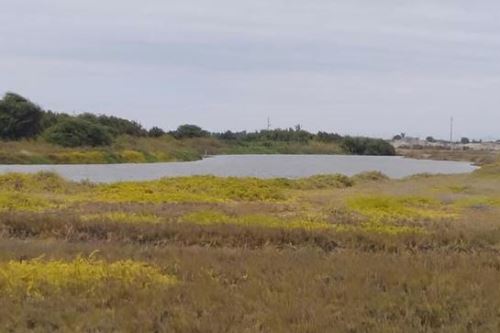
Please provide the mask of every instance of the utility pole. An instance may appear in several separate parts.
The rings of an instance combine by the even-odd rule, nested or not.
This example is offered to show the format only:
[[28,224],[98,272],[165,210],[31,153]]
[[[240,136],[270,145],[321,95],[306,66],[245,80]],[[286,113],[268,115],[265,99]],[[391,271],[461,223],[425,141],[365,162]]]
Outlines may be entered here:
[[270,118],[268,115],[267,122],[267,130],[269,131],[271,128],[271,123]]
[[453,144],[453,133],[454,119],[452,116],[450,119],[450,144]]

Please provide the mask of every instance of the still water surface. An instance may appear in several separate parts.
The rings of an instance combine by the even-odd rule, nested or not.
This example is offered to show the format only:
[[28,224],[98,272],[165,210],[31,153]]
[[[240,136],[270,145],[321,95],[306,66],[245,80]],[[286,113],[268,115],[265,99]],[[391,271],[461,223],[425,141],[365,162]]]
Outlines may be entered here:
[[319,174],[331,174],[338,173],[350,176],[367,171],[379,171],[392,178],[400,178],[421,173],[436,173],[450,174],[471,172],[476,168],[468,163],[461,162],[418,160],[399,157],[324,155],[220,155],[193,162],[180,162],[141,164],[72,165],[0,165],[0,173],[11,172],[23,172],[54,171],[66,178],[77,181],[84,180],[89,180],[93,182],[111,182],[133,180],[149,180],[164,177],[199,175],[207,175],[268,178],[278,177],[293,178],[306,177]]

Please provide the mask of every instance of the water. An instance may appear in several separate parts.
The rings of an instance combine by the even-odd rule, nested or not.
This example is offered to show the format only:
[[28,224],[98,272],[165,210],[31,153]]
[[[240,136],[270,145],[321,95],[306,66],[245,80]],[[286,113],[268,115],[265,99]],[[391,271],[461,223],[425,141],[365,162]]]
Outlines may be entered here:
[[392,178],[400,178],[421,173],[435,173],[451,174],[472,172],[475,168],[470,163],[446,161],[416,160],[399,157],[375,156],[314,155],[226,155],[212,157],[199,161],[144,164],[116,164],[94,165],[0,165],[0,173],[11,172],[22,172],[31,173],[41,171],[53,171],[68,179],[77,181],[88,180],[95,182],[111,182],[133,180],[148,180],[166,177],[198,175],[205,175],[270,178],[277,177],[293,178],[306,177],[319,174],[333,174],[338,173],[350,176],[367,171],[379,171]]

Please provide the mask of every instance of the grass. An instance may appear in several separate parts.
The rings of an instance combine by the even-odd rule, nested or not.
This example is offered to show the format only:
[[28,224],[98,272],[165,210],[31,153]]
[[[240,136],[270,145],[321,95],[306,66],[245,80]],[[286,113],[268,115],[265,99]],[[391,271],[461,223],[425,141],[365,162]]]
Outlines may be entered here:
[[0,143],[0,163],[5,164],[92,164],[125,163],[163,162],[178,161],[190,161],[200,159],[205,150],[211,148],[211,142],[202,139],[181,141],[169,137],[157,138],[135,138],[124,136],[116,139],[112,146],[97,148],[88,147],[78,148],[65,148],[47,143],[40,139],[36,140],[8,141]]
[[198,211],[184,215],[181,221],[199,225],[215,225],[224,224],[235,225],[245,227],[254,226],[268,228],[295,229],[316,230],[329,229],[335,226],[323,221],[305,217],[289,219],[275,217],[261,214],[238,216],[230,216],[223,213],[211,210],[212,211]]
[[394,181],[376,172],[351,177],[324,175],[303,179],[273,179],[198,177],[168,178],[154,181],[99,184],[69,182],[49,172],[33,175],[9,174],[0,176],[0,331],[143,332],[497,332],[500,328],[500,260],[498,254],[500,250],[500,178],[497,167],[493,165],[467,175],[437,176],[423,175]]
[[83,221],[95,221],[104,220],[104,221],[108,220],[111,222],[134,223],[158,223],[162,220],[157,216],[152,214],[140,213],[115,212],[114,212],[108,212],[110,213],[94,214],[84,214],[80,216]]
[[158,138],[121,136],[115,139],[111,146],[96,148],[89,147],[77,148],[65,148],[47,143],[41,139],[34,140],[6,141],[0,142],[0,164],[96,164],[119,163],[144,163],[199,160],[206,154],[212,155],[225,154],[338,154],[343,152],[337,143],[324,143],[312,141],[308,143],[280,142],[236,142],[224,141],[213,138],[192,138],[179,140],[167,135]]
[[349,198],[347,202],[348,208],[363,215],[371,220],[379,222],[396,222],[418,220],[452,220],[457,217],[456,213],[450,211],[450,209],[438,201],[430,198],[413,196],[402,197],[377,195],[378,196],[361,196]]

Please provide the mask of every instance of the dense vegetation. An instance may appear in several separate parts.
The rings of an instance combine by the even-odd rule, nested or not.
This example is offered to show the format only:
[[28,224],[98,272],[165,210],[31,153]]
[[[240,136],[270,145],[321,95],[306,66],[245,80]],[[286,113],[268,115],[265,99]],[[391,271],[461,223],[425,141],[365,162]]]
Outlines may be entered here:
[[44,113],[41,108],[19,95],[11,93],[7,93],[0,102],[0,137],[6,139],[30,138],[39,134],[42,129],[41,127],[42,119]]
[[56,123],[45,131],[44,135],[47,141],[56,144],[67,147],[91,146],[92,147],[111,144],[112,140],[110,133],[107,128],[99,124],[80,118],[68,118]]
[[[201,154],[266,153],[308,154],[312,153],[327,154],[341,153],[367,155],[395,155],[395,150],[388,142],[379,139],[352,137],[343,137],[337,134],[324,132],[312,133],[304,130],[299,126],[287,129],[272,129],[253,132],[232,132],[212,133],[197,126],[188,124],[179,126],[176,130],[168,132],[158,127],[154,127],[148,130],[136,122],[112,116],[85,113],[77,115],[71,115],[45,110],[23,97],[13,93],[7,93],[0,102],[0,139],[7,141],[22,141],[26,143],[16,154],[0,150],[0,163],[11,163],[13,159],[18,163],[36,163],[42,159],[47,163],[59,163],[58,159],[50,156],[59,154],[61,147],[66,147],[83,154],[93,147],[92,155],[104,153],[107,157],[99,161],[103,163],[127,161],[125,157],[120,157],[123,151],[117,151],[116,148],[141,154],[146,161],[201,158]],[[175,147],[182,146],[182,152],[177,152],[168,156],[158,157],[161,151],[152,151],[147,148],[142,151],[135,151],[133,145],[122,147],[119,142],[132,141],[122,137],[130,137],[137,141],[149,139],[152,147],[165,146],[167,142]],[[19,151],[27,152],[28,157],[19,155]],[[48,149],[46,143],[54,145],[52,149]],[[89,158],[87,163],[92,163],[96,159]]]
[[376,172],[351,177],[327,175],[295,180],[277,179],[198,177],[170,178],[152,181],[97,184],[68,182],[52,173],[0,175],[0,331],[134,332],[498,332],[500,301],[500,258],[497,253],[500,246],[500,166],[494,163],[468,175],[438,176],[421,175],[393,181]]

